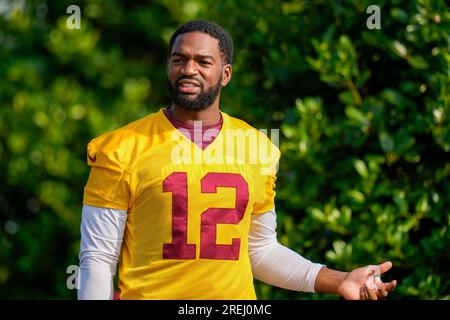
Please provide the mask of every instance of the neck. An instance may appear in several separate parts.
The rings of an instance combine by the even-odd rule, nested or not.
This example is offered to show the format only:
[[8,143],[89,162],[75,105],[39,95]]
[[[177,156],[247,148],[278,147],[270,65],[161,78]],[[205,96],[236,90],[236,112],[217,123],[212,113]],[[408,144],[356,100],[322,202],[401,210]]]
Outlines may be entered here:
[[175,118],[176,119],[185,123],[193,125],[195,121],[201,121],[205,125],[217,124],[220,120],[220,114],[218,104],[214,104],[203,110],[189,110],[178,106],[173,103],[170,107],[170,111]]

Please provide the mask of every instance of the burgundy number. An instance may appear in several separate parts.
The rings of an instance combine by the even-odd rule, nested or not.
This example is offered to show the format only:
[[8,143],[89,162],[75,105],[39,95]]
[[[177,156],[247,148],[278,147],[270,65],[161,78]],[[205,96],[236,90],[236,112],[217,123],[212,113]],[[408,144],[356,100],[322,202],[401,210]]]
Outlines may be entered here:
[[201,218],[201,237],[200,258],[210,259],[231,260],[239,260],[240,238],[232,238],[232,245],[216,244],[216,224],[237,224],[243,219],[248,201],[249,197],[247,183],[242,176],[238,174],[222,173],[208,173],[203,178],[201,182],[202,193],[217,193],[217,187],[234,187],[236,190],[236,199],[235,208],[210,208],[203,212]]
[[168,243],[163,244],[163,259],[195,259],[196,255],[196,244],[187,244],[187,227],[188,211],[187,213],[188,203],[187,174],[184,172],[174,172],[163,181],[163,192],[172,192],[172,243],[166,244]]
[[[216,244],[217,224],[237,224],[243,219],[249,198],[248,185],[244,178],[240,174],[222,173],[208,173],[201,179],[201,189],[202,193],[217,193],[217,187],[232,187],[236,189],[236,199],[235,208],[210,208],[201,213],[200,258],[206,259],[239,260],[240,242],[241,238],[232,238],[232,245]],[[188,203],[187,176],[186,172],[174,172],[163,181],[163,192],[172,192],[172,243],[168,243],[163,244],[163,259],[195,259],[196,244],[187,244]]]

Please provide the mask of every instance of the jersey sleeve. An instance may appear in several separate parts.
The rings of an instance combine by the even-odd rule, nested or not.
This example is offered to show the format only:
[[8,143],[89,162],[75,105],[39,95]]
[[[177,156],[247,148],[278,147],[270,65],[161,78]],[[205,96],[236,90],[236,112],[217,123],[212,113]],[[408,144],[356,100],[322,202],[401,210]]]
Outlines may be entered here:
[[88,146],[87,151],[87,160],[88,164],[91,168],[89,178],[84,190],[83,204],[88,205],[123,210],[127,210],[129,206],[130,192],[129,175],[125,165],[121,163],[119,153],[115,148],[108,145],[100,137],[91,141]]
[[254,189],[255,195],[255,201],[253,205],[253,214],[258,214],[267,212],[271,210],[275,207],[275,197],[276,193],[275,189],[277,177],[278,164],[281,155],[279,149],[268,140],[270,147],[270,151],[267,157],[268,161],[261,160],[262,163],[256,167],[255,179],[256,181]]

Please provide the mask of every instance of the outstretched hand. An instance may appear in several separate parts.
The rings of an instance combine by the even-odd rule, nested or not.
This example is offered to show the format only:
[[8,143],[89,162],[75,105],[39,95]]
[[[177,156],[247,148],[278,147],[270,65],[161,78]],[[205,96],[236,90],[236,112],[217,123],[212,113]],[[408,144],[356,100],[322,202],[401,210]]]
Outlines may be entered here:
[[338,288],[338,292],[343,298],[353,300],[375,300],[384,298],[396,288],[396,280],[386,283],[382,282],[379,276],[389,270],[392,266],[392,262],[388,261],[378,265],[371,265],[355,269],[348,273],[344,280],[341,283]]

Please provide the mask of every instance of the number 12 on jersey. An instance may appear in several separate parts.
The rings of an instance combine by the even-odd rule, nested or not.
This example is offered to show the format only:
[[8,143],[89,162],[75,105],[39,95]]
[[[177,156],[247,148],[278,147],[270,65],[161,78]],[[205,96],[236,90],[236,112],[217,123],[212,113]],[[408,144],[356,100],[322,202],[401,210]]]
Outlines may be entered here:
[[[242,239],[233,237],[231,245],[221,244],[216,243],[217,224],[238,224],[243,219],[249,198],[248,185],[246,181],[240,174],[217,172],[208,172],[201,180],[201,193],[217,193],[217,187],[224,187],[235,188],[236,196],[235,208],[221,208],[215,207],[209,208],[201,213],[200,244],[200,259],[239,260],[240,243]],[[186,172],[172,172],[163,182],[163,192],[168,192],[172,193],[172,243],[163,243],[163,259],[196,259],[196,244],[191,244],[187,243],[188,208],[188,181]]]

